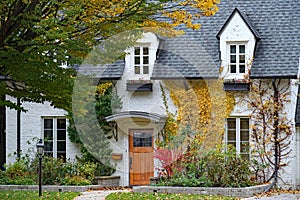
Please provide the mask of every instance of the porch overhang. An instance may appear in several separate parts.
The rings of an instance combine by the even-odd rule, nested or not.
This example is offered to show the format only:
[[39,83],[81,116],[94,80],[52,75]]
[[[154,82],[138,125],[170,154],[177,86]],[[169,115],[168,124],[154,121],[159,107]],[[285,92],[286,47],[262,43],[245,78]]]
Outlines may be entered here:
[[112,122],[123,119],[130,118],[138,118],[147,119],[152,121],[156,123],[165,123],[166,119],[166,117],[165,115],[161,115],[156,113],[152,113],[139,111],[123,111],[125,112],[120,112],[116,114],[108,116],[105,118],[107,122]]

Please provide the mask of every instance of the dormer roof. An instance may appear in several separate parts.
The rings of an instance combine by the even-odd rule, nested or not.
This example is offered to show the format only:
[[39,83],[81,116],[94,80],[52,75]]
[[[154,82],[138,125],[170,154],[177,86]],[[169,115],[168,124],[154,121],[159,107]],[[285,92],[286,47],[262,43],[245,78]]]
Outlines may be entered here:
[[236,13],[240,15],[240,16],[243,20],[249,29],[258,41],[260,39],[260,35],[256,29],[253,25],[250,20],[245,13],[241,11],[237,8],[235,8],[231,14],[225,22],[224,24],[218,33],[216,37],[219,39],[224,30],[230,22],[235,15]]

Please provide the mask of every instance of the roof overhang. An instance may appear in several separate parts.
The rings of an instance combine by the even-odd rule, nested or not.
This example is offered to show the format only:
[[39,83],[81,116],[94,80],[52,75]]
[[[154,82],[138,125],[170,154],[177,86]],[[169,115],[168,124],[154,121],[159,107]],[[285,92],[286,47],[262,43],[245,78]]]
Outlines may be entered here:
[[151,80],[188,80],[186,79],[191,80],[201,80],[205,79],[203,80],[208,79],[216,79],[220,78],[216,76],[206,77],[182,77],[168,76],[164,76],[166,77],[160,76],[162,77],[150,77]]
[[108,116],[104,119],[106,119],[108,123],[109,122],[115,121],[128,118],[138,118],[147,119],[153,121],[157,123],[163,123],[166,121],[166,117],[165,115],[161,115],[156,113],[152,113],[139,111],[123,111],[125,112],[120,112],[116,114]]
[[263,75],[250,75],[250,79],[297,79],[297,75],[293,75],[279,76],[269,75],[271,76],[266,75],[262,76]]

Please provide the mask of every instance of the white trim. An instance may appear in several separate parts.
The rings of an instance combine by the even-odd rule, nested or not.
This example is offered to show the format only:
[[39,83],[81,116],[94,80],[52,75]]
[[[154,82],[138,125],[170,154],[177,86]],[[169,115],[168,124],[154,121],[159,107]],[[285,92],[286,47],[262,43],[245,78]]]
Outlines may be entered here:
[[[234,42],[227,42],[226,44],[226,48],[227,54],[226,52],[227,60],[227,65],[228,77],[240,78],[244,79],[244,77],[247,73],[248,74],[247,60],[249,59],[247,53],[248,47],[247,41],[242,41],[238,42],[236,41]],[[239,54],[240,56],[239,50],[239,46],[240,46],[243,45],[245,46],[245,50],[244,54],[245,58],[245,73],[240,73],[239,71],[240,69],[239,64]],[[236,49],[236,73],[231,73],[230,67],[231,63],[231,58],[230,46],[233,46],[234,44],[237,48]]]
[[[249,145],[249,148],[250,148],[250,122],[250,118],[247,116],[243,116],[235,117],[231,116],[226,119],[226,126],[225,137],[225,142],[226,148],[229,141],[228,141],[228,119],[235,119],[235,142],[237,155],[240,155],[241,153],[241,129],[240,125],[241,119],[248,119],[249,125],[248,131],[249,135],[249,140],[247,141]],[[250,156],[250,150],[251,149],[249,149],[248,153]],[[230,142],[234,142],[232,141],[230,141]]]
[[59,142],[58,140],[57,131],[58,133],[57,122],[58,119],[62,119],[66,120],[66,124],[65,131],[66,132],[65,139],[65,157],[67,160],[67,133],[68,121],[66,117],[61,116],[57,116],[49,117],[51,116],[43,117],[45,116],[41,117],[42,122],[41,125],[42,123],[41,129],[42,127],[41,133],[42,131],[42,135],[43,141],[45,137],[44,134],[44,129],[45,131],[44,124],[44,120],[47,119],[51,119],[53,124],[53,141],[52,139],[53,144],[52,149],[53,157],[56,158],[58,157],[58,150],[57,143]]
[[[139,44],[134,46],[133,49],[133,54],[132,52],[133,60],[132,58],[133,62],[132,64],[133,68],[133,73],[136,75],[149,75],[150,73],[150,44],[146,43],[142,44]],[[136,57],[140,58],[140,62],[139,67],[140,69],[140,73],[135,73],[135,66],[138,66],[135,63],[135,59]],[[148,64],[144,64],[143,61],[144,56],[147,56],[148,58]],[[143,68],[144,66],[148,66],[148,73],[144,74],[144,70]],[[139,48],[140,52],[140,54],[138,55],[135,54],[135,49],[138,48]],[[144,55],[144,51],[143,48],[147,48],[148,50],[148,54],[146,55]]]

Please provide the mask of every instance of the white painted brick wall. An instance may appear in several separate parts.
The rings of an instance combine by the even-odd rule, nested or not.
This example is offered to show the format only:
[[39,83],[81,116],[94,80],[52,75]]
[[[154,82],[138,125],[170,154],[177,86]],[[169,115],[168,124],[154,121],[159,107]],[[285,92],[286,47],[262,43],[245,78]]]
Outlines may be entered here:
[[[65,116],[66,112],[61,109],[55,109],[47,102],[43,104],[32,103],[24,102],[22,104],[24,108],[29,111],[21,113],[21,149],[23,153],[27,153],[27,149],[31,149],[36,150],[36,142],[32,142],[33,138],[42,138],[42,117],[46,116],[51,117]],[[6,120],[6,147],[7,163],[10,163],[14,161],[14,158],[7,155],[13,154],[17,149],[17,116],[15,110],[6,109]],[[71,142],[67,136],[67,142],[66,146],[67,150],[67,158],[74,159],[76,154],[80,155],[78,148]],[[29,146],[26,141],[30,141],[31,143]],[[8,98],[13,100],[11,97],[6,97]]]

